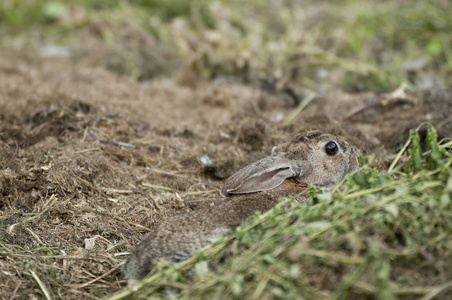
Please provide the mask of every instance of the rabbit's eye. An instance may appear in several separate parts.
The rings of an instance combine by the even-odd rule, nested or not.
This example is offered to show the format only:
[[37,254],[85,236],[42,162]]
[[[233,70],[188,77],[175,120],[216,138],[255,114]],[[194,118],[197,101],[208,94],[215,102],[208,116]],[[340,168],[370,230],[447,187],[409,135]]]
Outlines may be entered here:
[[329,155],[335,155],[338,151],[338,146],[335,142],[331,141],[332,142],[328,142],[325,147],[325,152]]

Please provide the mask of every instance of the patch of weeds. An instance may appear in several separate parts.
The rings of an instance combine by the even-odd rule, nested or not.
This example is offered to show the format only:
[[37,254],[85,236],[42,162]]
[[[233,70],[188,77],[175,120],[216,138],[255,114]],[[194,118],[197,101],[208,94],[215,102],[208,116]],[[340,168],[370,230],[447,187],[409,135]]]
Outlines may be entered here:
[[0,22],[12,26],[24,26],[33,23],[40,22],[44,21],[45,17],[42,12],[43,4],[35,1],[5,1],[0,4]]
[[[9,26],[25,28],[30,27],[34,27],[38,25],[55,25],[55,23],[66,15],[71,7],[71,3],[68,1],[60,1],[56,0],[48,1],[20,0],[16,0],[12,1],[4,1],[0,2],[0,24],[3,23]],[[106,7],[106,1],[98,0],[87,0],[76,3],[79,5],[86,5],[86,9],[92,9]],[[115,6],[115,1],[108,1],[108,7],[110,8]]]
[[[282,91],[287,84],[300,84],[313,89],[323,85],[338,85],[348,91],[381,90],[392,90],[404,81],[420,87],[441,86],[451,86],[452,52],[450,32],[452,6],[450,1],[437,1],[421,0],[414,5],[400,1],[333,1],[320,4],[309,1],[219,1],[150,0],[128,1],[84,0],[76,3],[60,0],[47,1],[15,0],[0,2],[0,24],[38,31],[44,38],[60,40],[80,45],[79,39],[85,39],[87,32],[94,33],[93,37],[112,49],[122,48],[111,41],[119,40],[118,44],[125,43],[120,39],[130,35],[130,23],[139,40],[154,40],[183,58],[188,73],[208,81],[230,76],[246,83],[264,84],[270,80]],[[132,70],[125,72],[130,76],[141,79],[136,70],[143,63],[134,56],[143,56],[145,61],[153,60],[142,53],[153,53],[152,45],[137,53],[127,50],[122,50],[120,60]],[[72,40],[68,40],[68,30],[80,33],[80,37],[71,33]]]
[[188,19],[192,19],[199,18],[195,23],[200,23],[208,28],[213,26],[213,17],[208,9],[208,5],[209,1],[203,0],[190,1],[180,0],[141,0],[132,3],[147,10],[148,14],[156,17],[164,21],[169,21],[175,18],[180,17]]
[[[146,298],[159,289],[171,287],[177,298],[216,299],[240,298],[257,299],[265,297],[323,299],[348,299],[362,296],[380,299],[390,299],[424,296],[428,299],[447,299],[451,289],[452,266],[449,261],[452,254],[452,244],[447,237],[451,235],[452,221],[452,162],[451,143],[441,144],[437,141],[437,134],[434,128],[429,128],[427,136],[428,151],[421,153],[418,132],[412,131],[408,144],[408,155],[402,165],[386,173],[364,166],[358,174],[349,177],[331,193],[319,194],[314,188],[310,188],[310,205],[301,205],[290,199],[282,199],[278,205],[268,212],[256,215],[251,222],[242,224],[236,233],[209,247],[195,257],[176,265],[161,267],[158,272],[142,281],[133,291],[127,288],[107,299],[121,299],[131,295],[135,298]],[[313,196],[318,198],[317,204],[312,204]],[[192,278],[187,285],[187,276]]]
[[[450,9],[447,4],[440,1],[421,1],[415,6],[398,2],[375,3],[364,6],[356,0],[355,5],[362,8],[357,10],[355,15],[350,18],[350,25],[354,26],[354,30],[347,30],[346,39],[347,41],[340,50],[345,56],[352,56],[362,60],[367,60],[384,69],[391,75],[400,73],[400,65],[407,73],[403,74],[405,81],[410,81],[414,84],[419,84],[421,79],[416,76],[411,76],[421,69],[428,69],[446,71],[441,66],[450,65],[450,55],[451,51],[449,30],[452,23],[452,18],[448,11]],[[344,83],[357,81],[367,88],[387,89],[393,82],[387,78],[375,77],[370,74],[361,74],[353,73]],[[360,78],[355,75],[365,76]],[[398,69],[393,67],[399,65]]]

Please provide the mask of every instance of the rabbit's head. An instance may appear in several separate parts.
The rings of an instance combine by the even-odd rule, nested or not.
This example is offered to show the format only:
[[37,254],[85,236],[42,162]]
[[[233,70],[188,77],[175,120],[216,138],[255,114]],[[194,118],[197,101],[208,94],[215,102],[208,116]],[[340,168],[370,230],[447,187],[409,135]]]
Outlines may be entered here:
[[222,196],[229,196],[233,194],[240,194],[271,190],[277,187],[283,183],[285,179],[292,177],[296,177],[300,183],[317,185],[322,189],[327,189],[342,180],[347,173],[355,173],[358,167],[358,154],[353,147],[348,144],[345,140],[338,136],[320,131],[305,131],[298,134],[290,141],[273,148],[271,156],[266,157],[252,164],[245,167],[234,174],[227,179],[221,191]]

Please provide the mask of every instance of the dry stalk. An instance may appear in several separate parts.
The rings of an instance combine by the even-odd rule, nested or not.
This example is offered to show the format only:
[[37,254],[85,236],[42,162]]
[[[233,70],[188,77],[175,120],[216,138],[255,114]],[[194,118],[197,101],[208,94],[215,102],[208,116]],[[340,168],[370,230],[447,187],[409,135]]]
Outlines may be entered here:
[[47,300],[52,300],[51,294],[50,293],[48,289],[38,276],[33,270],[30,270],[30,272],[33,277],[36,281],[43,292]]

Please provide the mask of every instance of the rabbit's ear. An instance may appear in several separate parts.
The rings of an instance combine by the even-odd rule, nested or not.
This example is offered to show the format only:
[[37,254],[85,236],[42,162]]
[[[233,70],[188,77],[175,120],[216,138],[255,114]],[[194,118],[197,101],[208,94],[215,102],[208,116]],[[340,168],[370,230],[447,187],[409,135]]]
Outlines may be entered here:
[[309,168],[309,164],[307,160],[297,160],[299,161],[290,160],[283,156],[277,154],[278,151],[273,151],[272,156],[266,157],[247,166],[230,176],[226,181],[221,191],[221,195],[226,196],[233,194],[239,194],[256,192],[270,190],[275,188],[282,184],[285,179],[296,176],[300,177],[304,175]]

